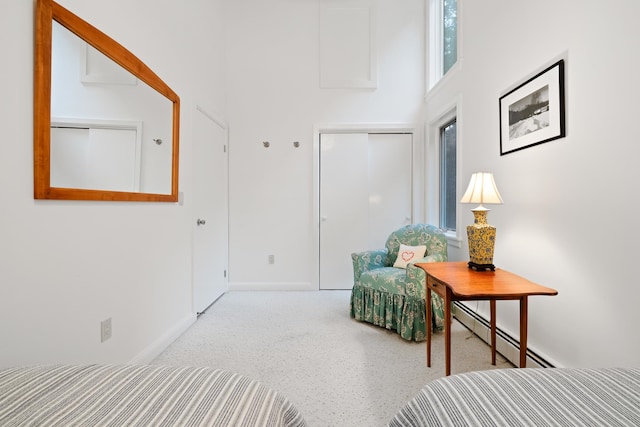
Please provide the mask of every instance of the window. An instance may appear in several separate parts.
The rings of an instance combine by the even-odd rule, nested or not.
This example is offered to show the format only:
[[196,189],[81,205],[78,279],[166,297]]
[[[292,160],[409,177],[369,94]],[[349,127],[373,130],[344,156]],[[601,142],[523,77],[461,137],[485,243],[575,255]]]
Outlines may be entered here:
[[456,193],[456,153],[457,123],[455,117],[453,120],[440,127],[439,138],[439,148],[440,176],[439,183],[440,228],[446,231],[456,231],[456,208],[457,204]]
[[429,88],[431,88],[455,65],[458,59],[458,17],[457,0],[430,0],[429,15],[429,53],[428,57],[429,67]]
[[443,0],[443,27],[442,35],[443,45],[442,54],[443,68],[442,75],[445,75],[450,68],[456,63],[457,59],[457,0]]
[[461,212],[458,208],[459,200],[456,196],[459,192],[457,188],[459,179],[458,158],[463,149],[458,146],[458,141],[463,141],[462,127],[463,119],[461,112],[461,100],[460,96],[444,107],[440,113],[436,113],[426,126],[427,142],[426,146],[425,179],[425,218],[426,222],[436,225],[444,231],[449,246],[461,249],[463,240],[460,234],[465,228],[460,226]]

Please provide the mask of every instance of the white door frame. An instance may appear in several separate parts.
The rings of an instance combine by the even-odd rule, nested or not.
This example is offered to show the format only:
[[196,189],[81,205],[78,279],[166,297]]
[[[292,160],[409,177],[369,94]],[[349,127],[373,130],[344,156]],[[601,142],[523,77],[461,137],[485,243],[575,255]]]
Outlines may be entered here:
[[313,198],[312,247],[310,252],[313,258],[311,283],[313,289],[320,290],[320,253],[319,249],[320,235],[320,133],[409,133],[413,135],[412,171],[413,190],[412,195],[412,216],[414,221],[423,216],[424,209],[416,198],[424,192],[419,189],[423,187],[423,168],[416,167],[416,162],[422,160],[423,144],[422,136],[418,131],[419,127],[409,123],[370,123],[336,124],[314,124],[313,129]]

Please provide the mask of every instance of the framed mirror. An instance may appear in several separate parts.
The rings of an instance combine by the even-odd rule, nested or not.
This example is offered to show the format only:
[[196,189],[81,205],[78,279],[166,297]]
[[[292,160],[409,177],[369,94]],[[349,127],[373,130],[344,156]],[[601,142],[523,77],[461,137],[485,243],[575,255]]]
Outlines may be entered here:
[[178,202],[179,125],[180,101],[176,93],[139,59],[116,41],[52,0],[38,0],[36,8],[36,34],[34,84],[34,199]]

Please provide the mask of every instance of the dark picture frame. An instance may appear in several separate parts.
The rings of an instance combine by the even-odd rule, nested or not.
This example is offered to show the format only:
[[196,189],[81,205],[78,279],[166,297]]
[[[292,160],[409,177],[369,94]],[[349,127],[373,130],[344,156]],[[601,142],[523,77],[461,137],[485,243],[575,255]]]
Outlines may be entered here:
[[499,99],[500,137],[500,156],[564,137],[565,133],[564,65],[564,60],[560,60],[503,95]]

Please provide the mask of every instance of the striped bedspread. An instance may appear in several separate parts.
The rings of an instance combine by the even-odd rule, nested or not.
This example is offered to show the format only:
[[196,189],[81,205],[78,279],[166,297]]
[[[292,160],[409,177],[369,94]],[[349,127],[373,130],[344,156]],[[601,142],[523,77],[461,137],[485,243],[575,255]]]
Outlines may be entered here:
[[388,426],[416,427],[421,426],[610,426],[640,426],[640,369],[559,369],[504,369],[467,373],[438,379],[428,384],[394,416]]
[[229,371],[206,368],[150,366],[112,366],[91,365],[87,366],[43,366],[0,370],[0,426],[221,426],[306,426],[304,419],[290,401],[277,392],[260,383]]

